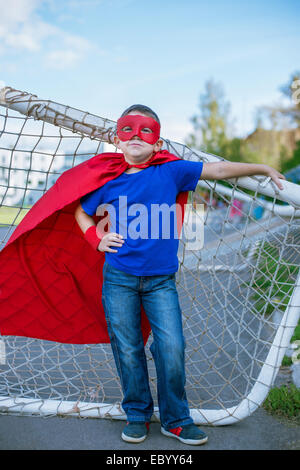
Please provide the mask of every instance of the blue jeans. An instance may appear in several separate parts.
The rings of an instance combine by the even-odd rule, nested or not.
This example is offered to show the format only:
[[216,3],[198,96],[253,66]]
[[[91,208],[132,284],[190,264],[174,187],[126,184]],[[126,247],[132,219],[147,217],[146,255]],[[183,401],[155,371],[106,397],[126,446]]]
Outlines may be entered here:
[[185,390],[185,378],[184,355],[185,344],[182,327],[182,319],[175,282],[175,275],[135,276],[119,270],[105,262],[103,269],[103,276],[102,299],[113,353],[123,392],[122,406],[127,416],[128,421],[142,422],[150,420],[153,413],[153,401],[150,390],[148,372],[141,327],[141,304],[142,304],[152,329],[153,339],[150,349],[154,359],[157,376],[157,393],[161,424],[165,428],[172,428],[194,422],[190,416]]

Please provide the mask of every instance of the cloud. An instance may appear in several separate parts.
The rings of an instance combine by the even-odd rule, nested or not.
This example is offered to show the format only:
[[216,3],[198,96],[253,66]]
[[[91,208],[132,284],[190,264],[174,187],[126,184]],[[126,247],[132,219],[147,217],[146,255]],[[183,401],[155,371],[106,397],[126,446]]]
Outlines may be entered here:
[[80,8],[85,7],[83,8],[97,6],[101,3],[101,0],[69,0],[68,3],[68,7],[71,8]]
[[0,38],[2,45],[2,51],[11,48],[33,50],[37,50],[37,38],[35,32],[35,23],[37,19],[35,11],[39,4],[39,0],[10,0],[8,3],[4,0],[0,0],[0,9],[1,13],[0,18]]
[[48,68],[57,69],[65,69],[73,66],[77,64],[84,56],[84,54],[78,50],[70,49],[64,49],[60,50],[54,50],[48,53],[45,58],[45,63]]
[[8,54],[9,52],[36,53],[41,53],[44,58],[44,62],[48,68],[60,69],[73,67],[83,60],[86,54],[93,50],[94,53],[104,53],[83,37],[71,34],[51,23],[44,21],[39,12],[39,8],[44,4],[43,0],[11,0],[7,3],[6,0],[0,0],[0,54]]
[[5,0],[0,0],[0,8],[1,12],[0,21],[0,26],[7,25],[8,29],[13,23],[19,23],[27,21],[32,15],[32,14],[41,2],[40,0],[11,0],[8,2]]

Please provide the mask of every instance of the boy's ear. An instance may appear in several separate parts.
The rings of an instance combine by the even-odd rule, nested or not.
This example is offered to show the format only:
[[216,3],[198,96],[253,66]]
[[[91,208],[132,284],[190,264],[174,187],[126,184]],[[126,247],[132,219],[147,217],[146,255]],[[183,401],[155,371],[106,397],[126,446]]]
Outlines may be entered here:
[[164,140],[160,139],[156,142],[154,150],[157,151],[158,151],[162,148],[163,144],[163,141]]
[[118,146],[119,146],[120,139],[119,138],[116,134],[113,139],[115,145],[119,148]]

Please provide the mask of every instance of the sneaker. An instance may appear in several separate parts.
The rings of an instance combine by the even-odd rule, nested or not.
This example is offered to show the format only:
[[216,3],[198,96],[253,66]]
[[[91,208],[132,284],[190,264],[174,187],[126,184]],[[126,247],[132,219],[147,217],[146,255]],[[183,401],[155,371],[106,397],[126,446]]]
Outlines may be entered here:
[[121,436],[124,441],[134,443],[138,443],[143,441],[146,439],[149,429],[149,423],[147,422],[127,422],[126,426],[123,431]]
[[186,444],[191,445],[200,445],[206,443],[208,439],[207,435],[202,431],[194,424],[183,425],[172,429],[167,430],[161,427],[161,431],[164,435],[175,438]]

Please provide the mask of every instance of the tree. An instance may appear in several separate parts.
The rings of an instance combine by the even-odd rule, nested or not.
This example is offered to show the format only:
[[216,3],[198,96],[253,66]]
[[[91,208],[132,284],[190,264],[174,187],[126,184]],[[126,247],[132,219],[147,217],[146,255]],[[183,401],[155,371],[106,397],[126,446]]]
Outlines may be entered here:
[[280,88],[283,94],[289,98],[290,98],[291,102],[290,106],[286,108],[281,108],[279,111],[284,114],[291,118],[292,121],[297,124],[298,127],[300,127],[300,71],[295,71],[291,76],[288,82]]
[[300,72],[294,72],[290,77],[287,83],[279,88],[284,97],[288,98],[287,104],[280,104],[260,106],[257,110],[257,124],[254,132],[245,139],[244,152],[245,161],[247,159],[246,153],[253,162],[258,161],[272,166],[282,172],[296,164],[299,157],[298,151],[293,154],[300,132]]
[[204,94],[200,94],[199,109],[199,113],[195,115],[190,119],[194,127],[194,133],[190,134],[186,140],[186,144],[194,148],[198,148],[206,151],[207,152],[223,156],[226,146],[228,146],[228,139],[227,135],[229,131],[229,115],[230,105],[225,99],[223,90],[221,85],[212,79],[206,81]]
[[288,104],[286,105],[281,104],[275,105],[269,105],[261,106],[258,110],[265,119],[268,119],[271,124],[272,129],[276,129],[279,130],[292,127],[300,128],[300,71],[294,71],[291,75],[287,83],[281,86],[279,89],[282,93],[284,97],[288,98]]
[[[188,146],[221,156],[230,161],[238,161],[252,163],[263,163],[280,170],[289,159],[291,159],[300,128],[300,72],[295,72],[288,83],[282,87],[282,92],[294,101],[288,106],[263,106],[257,109],[255,130],[244,139],[232,136],[232,124],[229,117],[230,105],[225,98],[222,86],[211,79],[206,82],[204,93],[200,95],[199,112],[191,118],[194,130],[185,141]],[[266,117],[271,125],[269,129],[264,127]],[[299,115],[299,127],[295,126]],[[294,87],[299,84],[299,91]],[[298,152],[292,162],[297,158]]]
[[281,167],[281,171],[284,173],[290,170],[299,165],[300,165],[300,141],[297,141],[296,143],[296,147],[291,158],[289,159],[284,159],[282,162]]

